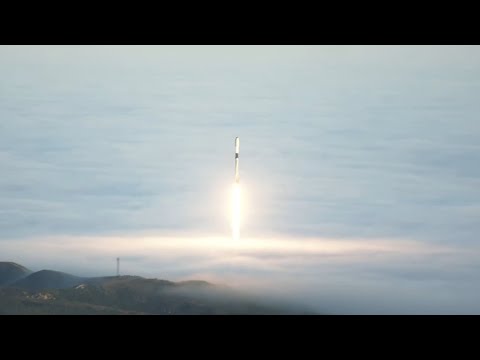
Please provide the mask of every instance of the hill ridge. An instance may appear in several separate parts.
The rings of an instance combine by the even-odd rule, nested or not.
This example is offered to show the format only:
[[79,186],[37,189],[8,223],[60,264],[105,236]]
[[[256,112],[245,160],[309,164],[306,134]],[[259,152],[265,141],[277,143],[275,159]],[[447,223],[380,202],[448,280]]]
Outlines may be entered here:
[[176,282],[159,279],[150,279],[132,275],[93,277],[80,277],[54,270],[39,270],[7,286],[0,287],[0,314],[146,314],[169,315],[180,314],[185,315],[192,314],[282,314],[297,313],[283,307],[275,306],[241,294],[235,291],[201,280],[189,280]]
[[15,282],[27,276],[31,273],[31,270],[19,264],[14,262],[7,261],[5,262],[0,262],[0,286],[5,286]]

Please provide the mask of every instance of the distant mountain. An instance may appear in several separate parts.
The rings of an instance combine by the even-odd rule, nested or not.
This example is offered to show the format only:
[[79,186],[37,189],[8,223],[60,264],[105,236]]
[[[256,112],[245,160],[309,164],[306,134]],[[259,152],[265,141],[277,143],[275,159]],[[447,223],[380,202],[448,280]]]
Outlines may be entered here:
[[79,277],[68,274],[61,272],[49,270],[42,270],[31,274],[24,278],[17,281],[11,285],[15,287],[24,289],[29,290],[36,291],[44,289],[63,289],[72,287],[77,285],[81,283],[84,279]]
[[83,278],[60,272],[48,270],[43,270],[31,274],[9,285],[0,288],[0,314],[156,314],[160,315],[217,314],[275,314],[306,313],[306,312],[273,305],[240,294],[226,287],[219,286],[203,281],[194,281],[174,282],[156,279],[147,279],[135,276]]
[[11,262],[0,262],[0,286],[8,285],[12,283],[29,275],[31,272],[30,270],[18,264]]

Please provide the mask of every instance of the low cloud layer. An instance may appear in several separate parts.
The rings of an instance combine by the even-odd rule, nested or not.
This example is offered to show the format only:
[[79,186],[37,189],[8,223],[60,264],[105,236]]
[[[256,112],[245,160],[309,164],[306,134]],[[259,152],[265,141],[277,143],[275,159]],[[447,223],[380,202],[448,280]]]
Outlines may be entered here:
[[114,275],[116,268],[116,256],[121,257],[121,273],[162,279],[181,280],[201,279],[224,285],[271,300],[281,301],[303,306],[321,313],[423,313],[480,313],[480,288],[477,281],[480,271],[478,264],[479,249],[464,251],[446,246],[434,246],[407,240],[369,240],[323,239],[319,238],[301,239],[288,238],[278,239],[259,238],[255,239],[245,239],[237,243],[228,238],[214,237],[197,237],[151,235],[132,237],[60,237],[3,241],[1,255],[38,270],[46,268],[65,271],[84,276]]

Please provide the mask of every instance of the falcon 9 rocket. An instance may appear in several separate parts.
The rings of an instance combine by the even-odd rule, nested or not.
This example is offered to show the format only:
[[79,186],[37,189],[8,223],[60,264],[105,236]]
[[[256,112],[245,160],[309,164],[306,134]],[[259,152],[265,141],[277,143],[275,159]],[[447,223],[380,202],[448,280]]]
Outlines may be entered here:
[[239,184],[239,148],[240,144],[239,137],[236,137],[235,140],[235,183]]

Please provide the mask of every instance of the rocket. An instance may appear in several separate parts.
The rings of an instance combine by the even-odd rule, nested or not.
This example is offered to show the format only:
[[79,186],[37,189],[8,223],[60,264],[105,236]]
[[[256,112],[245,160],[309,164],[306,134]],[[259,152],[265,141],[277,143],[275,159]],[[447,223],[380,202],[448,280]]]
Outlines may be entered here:
[[235,140],[235,183],[239,184],[239,148],[240,144],[239,137],[236,137]]

